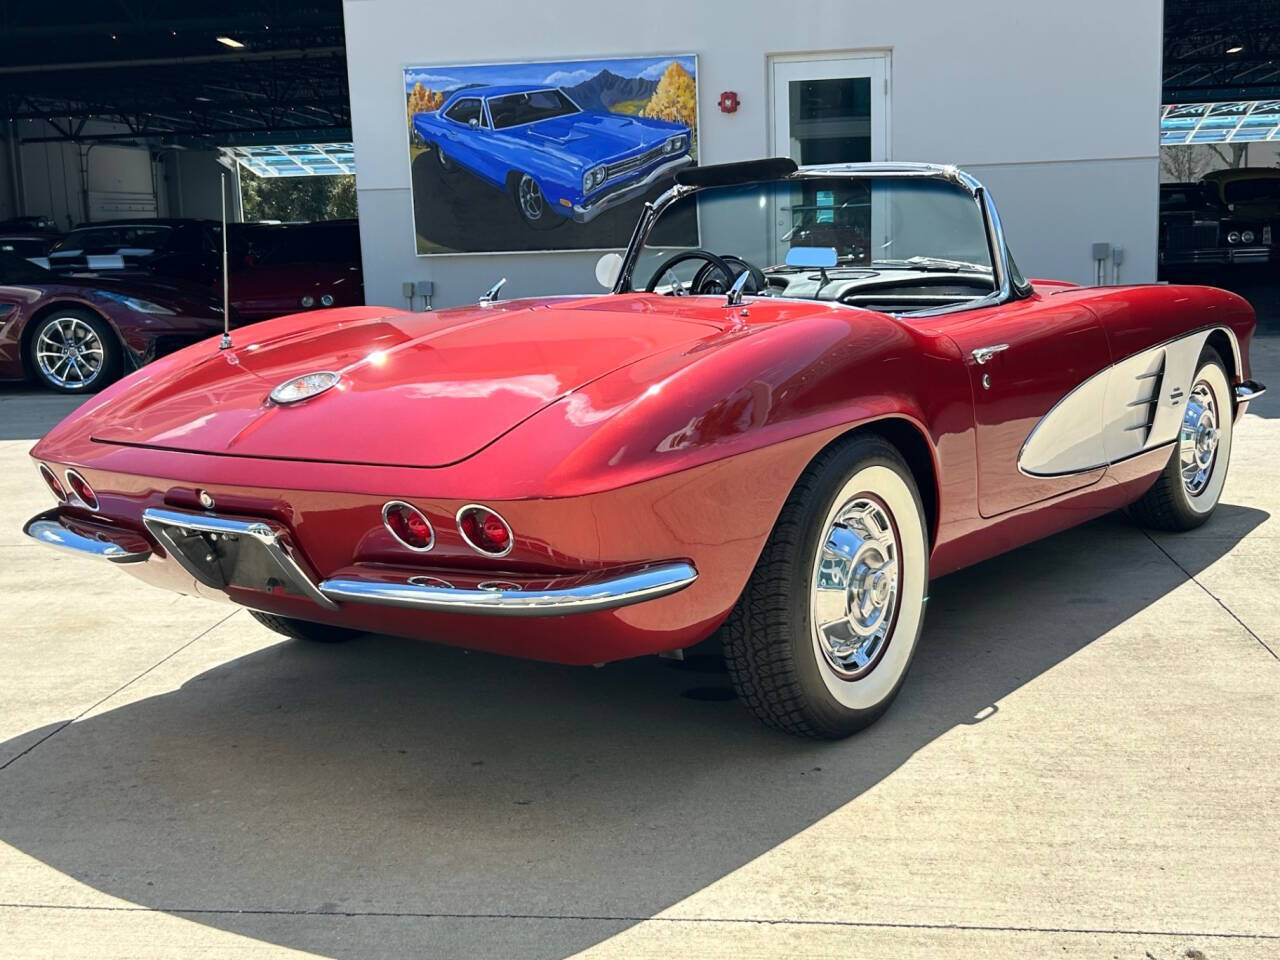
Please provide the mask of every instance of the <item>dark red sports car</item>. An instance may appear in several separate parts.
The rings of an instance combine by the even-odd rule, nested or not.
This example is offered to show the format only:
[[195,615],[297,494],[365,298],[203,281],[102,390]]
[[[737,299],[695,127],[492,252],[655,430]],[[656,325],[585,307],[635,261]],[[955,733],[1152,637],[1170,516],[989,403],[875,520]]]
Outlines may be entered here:
[[101,388],[144,363],[221,331],[222,309],[200,288],[191,289],[134,278],[82,278],[55,274],[13,253],[0,251],[0,380],[32,379],[51,389],[67,393],[88,393]]
[[682,171],[672,189],[644,210],[625,255],[603,257],[597,274],[613,283],[610,295],[498,301],[496,288],[474,307],[420,314],[369,306],[290,316],[248,327],[224,350],[211,341],[170,356],[110,389],[49,432],[32,454],[57,503],[25,526],[36,541],[115,564],[156,586],[243,603],[264,623],[287,636],[329,641],[376,631],[567,663],[586,664],[686,648],[720,630],[729,673],[744,702],[764,721],[800,735],[842,737],[879,717],[898,691],[917,646],[931,578],[1124,506],[1153,528],[1187,530],[1213,515],[1229,468],[1234,424],[1264,389],[1250,378],[1251,307],[1228,291],[1188,286],[1083,287],[1022,277],[988,192],[955,167],[874,164],[806,168],[775,160]]
[[364,305],[364,293],[358,222],[353,219],[299,224],[235,224],[229,227],[229,236],[238,266],[233,266],[230,276],[230,299],[235,316],[245,324],[303,310]]

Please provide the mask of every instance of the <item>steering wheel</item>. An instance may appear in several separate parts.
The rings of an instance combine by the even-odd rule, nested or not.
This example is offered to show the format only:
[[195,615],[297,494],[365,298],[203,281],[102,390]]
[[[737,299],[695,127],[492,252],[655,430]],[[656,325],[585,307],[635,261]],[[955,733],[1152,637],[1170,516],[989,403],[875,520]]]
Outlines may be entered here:
[[[699,248],[679,251],[661,263],[653,273],[645,288],[645,292],[652,293],[665,274],[678,264],[691,260],[705,260],[705,266],[699,270],[695,280],[702,276],[703,271],[713,269],[724,277],[725,290],[729,289],[735,278],[734,270],[724,259],[709,251]],[[672,292],[676,295],[684,295],[684,287],[677,277]],[[703,292],[694,287],[693,293]]]
[[[768,290],[767,280],[762,270],[739,256],[727,254],[720,258],[732,267],[741,267],[733,276],[735,282],[744,270],[749,273],[749,279],[742,292],[748,295],[758,295],[767,294]],[[728,292],[729,286],[724,286],[711,276],[714,268],[711,263],[707,263],[695,274],[690,284],[691,289],[698,293],[717,294]]]

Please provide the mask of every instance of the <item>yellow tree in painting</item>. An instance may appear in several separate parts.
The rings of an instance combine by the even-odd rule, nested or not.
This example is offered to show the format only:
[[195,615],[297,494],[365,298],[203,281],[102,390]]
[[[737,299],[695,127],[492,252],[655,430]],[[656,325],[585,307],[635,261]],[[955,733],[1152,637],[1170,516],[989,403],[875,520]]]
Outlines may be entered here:
[[442,105],[444,97],[442,92],[427,89],[421,82],[416,82],[407,99],[407,113],[410,123],[416,113],[428,112],[436,110]]
[[694,79],[686,69],[677,61],[673,61],[664,72],[649,102],[641,112],[640,116],[682,123],[692,128],[696,121],[696,91]]

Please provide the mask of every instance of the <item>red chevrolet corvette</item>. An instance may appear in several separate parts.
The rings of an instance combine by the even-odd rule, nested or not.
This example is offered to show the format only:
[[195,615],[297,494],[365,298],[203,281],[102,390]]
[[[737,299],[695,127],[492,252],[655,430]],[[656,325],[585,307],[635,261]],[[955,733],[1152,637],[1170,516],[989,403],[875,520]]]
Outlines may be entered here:
[[27,535],[64,550],[105,559],[156,585],[245,604],[260,621],[288,636],[329,641],[377,631],[564,663],[587,664],[687,648],[719,630],[730,674],[744,702],[764,721],[797,734],[839,738],[867,725],[884,711],[904,680],[923,621],[929,579],[1121,507],[1158,529],[1188,530],[1213,514],[1229,467],[1234,423],[1264,388],[1249,378],[1253,312],[1243,299],[1213,288],[1160,286],[1088,287],[1024,279],[1011,256],[990,194],[956,168],[905,164],[797,168],[788,160],[693,168],[643,213],[626,254],[601,259],[610,295],[499,301],[496,290],[471,307],[422,314],[368,307],[282,317],[239,332],[226,350],[213,339],[157,361],[98,395],[47,435],[32,454],[59,505],[27,522]]

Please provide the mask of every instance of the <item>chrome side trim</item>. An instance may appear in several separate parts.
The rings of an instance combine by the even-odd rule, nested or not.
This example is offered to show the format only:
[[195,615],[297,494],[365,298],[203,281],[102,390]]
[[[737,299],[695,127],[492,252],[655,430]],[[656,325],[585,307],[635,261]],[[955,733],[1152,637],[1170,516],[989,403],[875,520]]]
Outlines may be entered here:
[[198,580],[205,582],[205,574],[188,560],[170,532],[173,528],[202,533],[245,537],[255,539],[263,546],[283,577],[302,594],[329,610],[338,610],[338,605],[319,590],[288,551],[275,530],[265,522],[236,520],[211,514],[196,514],[157,508],[149,508],[143,511],[143,523],[170,556]]
[[558,616],[611,609],[665,596],[686,588],[698,578],[697,570],[690,563],[679,562],[658,565],[594,583],[545,590],[467,589],[428,585],[424,583],[376,581],[342,578],[323,581],[318,589],[328,598],[345,602],[374,604],[440,612],[525,617]]
[[[1178,409],[1194,378],[1196,362],[1208,337],[1218,330],[1227,335],[1239,370],[1240,358],[1238,339],[1228,326],[1210,326],[1191,331],[1136,352],[1102,369],[1061,398],[1034,427],[1020,450],[1016,468],[1025,476],[1049,478],[1089,472],[1167,444],[1176,439],[1182,415]],[[1143,413],[1143,406],[1148,407],[1141,423],[1134,423],[1131,415]],[[1149,392],[1155,380],[1155,391]]]
[[1259,398],[1266,393],[1266,387],[1257,381],[1253,380],[1244,380],[1233,388],[1233,392],[1236,402],[1240,404],[1246,403]]
[[[86,556],[122,564],[146,561],[152,555],[150,550],[132,549],[110,539],[97,539],[75,532],[61,522],[57,508],[39,514],[27,521],[23,528],[24,534],[40,543],[50,547],[81,556]],[[135,534],[138,540],[144,539]]]

